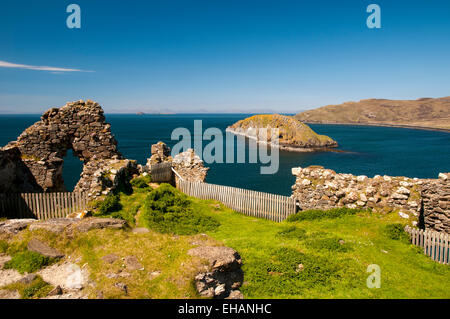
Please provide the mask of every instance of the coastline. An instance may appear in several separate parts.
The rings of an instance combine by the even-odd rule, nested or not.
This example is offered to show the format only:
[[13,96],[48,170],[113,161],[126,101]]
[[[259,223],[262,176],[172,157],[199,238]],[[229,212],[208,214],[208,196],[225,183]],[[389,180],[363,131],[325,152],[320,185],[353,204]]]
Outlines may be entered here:
[[375,123],[344,123],[332,122],[334,123],[328,122],[303,122],[309,125],[310,124],[332,125],[363,126],[387,127],[402,128],[419,130],[438,131],[443,132],[450,133],[450,129],[421,126],[417,126],[409,125],[380,123],[381,124]]

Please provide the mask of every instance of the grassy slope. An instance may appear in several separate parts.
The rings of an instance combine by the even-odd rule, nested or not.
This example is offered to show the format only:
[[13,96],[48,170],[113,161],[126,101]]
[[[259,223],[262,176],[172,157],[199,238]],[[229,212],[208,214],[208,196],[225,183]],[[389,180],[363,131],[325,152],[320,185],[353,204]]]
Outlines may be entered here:
[[[102,290],[104,298],[199,298],[193,286],[193,278],[202,266],[202,262],[187,255],[187,251],[194,246],[193,242],[202,242],[206,245],[226,245],[235,249],[242,255],[245,283],[241,290],[246,298],[450,298],[448,287],[450,280],[450,268],[432,261],[407,242],[389,239],[384,233],[385,225],[400,221],[398,215],[390,214],[385,216],[367,213],[361,213],[338,218],[277,223],[242,215],[212,201],[193,199],[195,211],[217,218],[221,225],[215,230],[206,233],[210,236],[201,235],[189,236],[176,236],[152,231],[142,234],[119,230],[97,230],[71,235],[56,235],[42,230],[31,232],[27,230],[14,237],[15,246],[24,249],[31,236],[39,238],[64,253],[79,265],[89,267],[91,278],[95,283],[87,288],[91,298],[96,298],[98,292]],[[122,211],[111,214],[133,219],[148,192],[148,190],[136,190],[132,195],[121,194]],[[132,254],[139,259],[146,270],[126,270],[121,259],[112,264],[105,263],[101,258],[111,252],[123,258]],[[378,264],[381,268],[381,289],[368,289],[366,285],[366,269],[369,264]],[[346,251],[323,249],[319,246],[330,239],[343,239]],[[120,281],[128,286],[128,296],[113,285]],[[289,233],[298,236],[279,235],[294,226],[302,230]],[[108,278],[108,274],[120,274],[121,271],[130,275],[126,277]],[[295,272],[299,263],[304,263],[304,271]],[[150,274],[159,270],[161,275],[154,277]]]
[[[216,231],[207,233],[212,237],[237,250],[243,258],[246,283],[241,290],[247,298],[450,298],[448,287],[450,280],[450,268],[432,261],[413,246],[403,241],[389,239],[384,233],[384,228],[388,223],[399,222],[399,218],[396,214],[380,215],[365,213],[333,219],[327,219],[289,223],[285,222],[279,223],[248,217],[226,209],[219,213],[212,213],[222,224]],[[280,248],[290,248],[302,252],[309,257],[309,263],[320,267],[311,271],[309,278],[293,275],[268,274],[267,269],[277,263],[275,255]],[[325,237],[333,237],[344,240],[347,252],[332,251],[311,247]],[[368,264],[378,264],[381,268],[381,289],[370,289],[366,287],[367,269]],[[276,234],[292,225],[306,230],[306,239],[287,238]],[[325,283],[321,274],[325,272]],[[293,262],[292,267],[297,266]]]
[[294,117],[301,121],[311,123],[342,123],[377,124],[400,125],[424,127],[444,129],[450,129],[450,97],[435,99],[401,100],[369,99],[356,102],[348,102],[338,105],[330,105],[307,111],[298,114]]

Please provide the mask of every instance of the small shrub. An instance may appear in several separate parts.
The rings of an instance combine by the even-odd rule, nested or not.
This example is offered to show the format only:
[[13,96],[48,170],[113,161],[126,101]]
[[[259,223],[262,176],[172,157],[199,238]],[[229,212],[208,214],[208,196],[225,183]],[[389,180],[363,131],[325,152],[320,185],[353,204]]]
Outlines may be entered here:
[[11,260],[5,263],[4,266],[5,269],[15,269],[23,274],[25,272],[31,273],[36,271],[50,264],[52,260],[51,259],[40,254],[35,252],[29,251],[22,251],[24,252],[19,252],[14,255]]
[[43,280],[41,276],[36,276],[36,278],[30,283],[17,282],[1,288],[3,289],[14,290],[19,292],[22,299],[42,298],[48,295],[52,288],[52,286]]
[[314,249],[325,250],[333,251],[338,252],[346,252],[350,250],[350,247],[344,242],[341,239],[334,237],[330,238],[326,238],[312,239],[307,242],[308,247],[310,247]]
[[360,212],[364,212],[366,210],[356,209],[352,209],[343,207],[341,208],[335,208],[327,210],[319,210],[315,209],[303,211],[297,213],[288,217],[286,221],[291,222],[306,220],[328,219],[337,218],[348,215],[353,215]]
[[94,215],[104,215],[113,212],[118,211],[123,207],[120,203],[120,199],[119,195],[115,194],[109,194],[103,199],[105,200],[99,200],[94,203],[93,206],[95,210]]
[[402,224],[398,223],[393,223],[395,224],[389,224],[385,226],[384,231],[385,235],[390,239],[397,240],[408,241],[409,243],[409,238],[408,234],[404,231],[404,227]]
[[195,234],[214,229],[220,225],[218,221],[213,218],[193,209],[191,200],[187,196],[168,184],[163,184],[158,188],[153,190],[147,197],[144,203],[143,212],[141,218],[146,227],[151,228],[163,233],[171,233],[183,235]]
[[19,290],[23,299],[40,298],[45,297],[51,289],[51,285],[46,282],[39,276],[37,276],[33,281],[33,282],[25,287],[24,287],[22,291]]
[[306,231],[303,229],[299,228],[295,226],[288,226],[290,227],[286,227],[282,230],[277,233],[277,236],[293,239],[302,239],[306,238]]
[[7,241],[3,240],[0,240],[0,253],[6,253],[8,249],[9,245]]
[[151,181],[151,179],[150,175],[145,175],[147,176],[142,176],[132,179],[130,183],[135,188],[143,189],[144,188],[148,188]]

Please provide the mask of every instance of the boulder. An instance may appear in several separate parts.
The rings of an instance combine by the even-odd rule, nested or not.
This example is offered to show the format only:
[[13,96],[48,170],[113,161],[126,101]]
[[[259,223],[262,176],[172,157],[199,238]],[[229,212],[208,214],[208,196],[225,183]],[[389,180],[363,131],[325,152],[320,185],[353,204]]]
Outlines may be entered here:
[[119,259],[119,255],[118,257],[117,255],[112,253],[113,254],[109,254],[102,257],[102,260],[107,263],[111,264],[115,262],[115,261]]
[[124,228],[126,223],[124,220],[112,218],[102,218],[90,217],[92,218],[87,218],[83,219],[78,223],[74,225],[75,229],[81,232],[86,232],[93,229],[101,229],[105,228],[118,229],[122,229]]
[[[198,274],[195,278],[195,282],[196,288],[200,295],[206,297],[223,299],[229,297],[232,291],[236,290],[242,285],[243,279],[243,273],[241,269],[242,260],[239,254],[233,249],[228,247],[206,246],[199,246],[188,251],[189,255],[198,257],[202,259],[206,259],[209,263],[206,272]],[[232,295],[236,296],[237,292]]]
[[135,256],[128,256],[125,258],[125,262],[127,269],[132,270],[143,270],[144,268],[143,266]]
[[28,274],[23,277],[23,278],[18,281],[20,283],[26,284],[30,284],[35,278],[36,280],[37,275],[35,274]]
[[53,248],[49,246],[43,242],[35,238],[32,238],[29,242],[27,248],[31,251],[33,251],[41,254],[47,257],[54,258],[63,258],[65,254],[63,254],[54,248]]
[[16,234],[30,225],[37,221],[34,219],[8,219],[10,220],[0,221],[0,233],[12,234]]
[[29,229],[32,231],[40,229],[44,229],[44,230],[59,234],[63,232],[65,228],[79,221],[79,219],[73,218],[56,218],[54,219],[50,219],[36,222],[32,224],[31,224]]

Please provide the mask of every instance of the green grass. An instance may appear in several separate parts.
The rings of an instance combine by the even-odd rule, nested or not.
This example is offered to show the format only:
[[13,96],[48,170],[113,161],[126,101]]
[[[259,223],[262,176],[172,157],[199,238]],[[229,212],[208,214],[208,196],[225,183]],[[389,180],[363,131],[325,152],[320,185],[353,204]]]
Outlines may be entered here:
[[328,218],[326,219],[337,218],[342,217],[348,215],[353,215],[361,211],[361,210],[342,207],[343,208],[335,208],[327,210],[321,210],[313,209],[300,212],[295,214],[288,217],[286,221],[291,222],[307,220],[314,220]]
[[217,228],[220,224],[214,217],[208,216],[202,212],[194,208],[192,204],[192,200],[187,196],[168,184],[162,184],[161,186],[151,191],[146,198],[143,207],[143,212],[140,218],[141,224],[149,228],[162,233],[168,233],[182,235],[189,235],[201,233]]
[[[134,222],[136,217],[151,230],[148,234],[136,234],[121,230],[96,230],[77,235],[73,238],[62,238],[56,234],[34,232],[32,236],[40,236],[53,247],[75,258],[80,256],[82,264],[87,263],[97,287],[89,288],[92,297],[101,289],[106,298],[199,298],[193,287],[193,278],[201,267],[197,260],[186,255],[193,241],[207,241],[208,245],[226,245],[237,250],[243,259],[244,284],[240,289],[247,298],[449,298],[450,267],[433,261],[418,248],[410,244],[403,231],[405,221],[395,213],[378,214],[367,211],[344,209],[335,209],[326,211],[312,210],[299,213],[280,223],[247,216],[234,212],[218,202],[201,200],[186,196],[169,186],[163,185],[156,189],[134,187],[132,195],[118,194],[121,209],[109,213]],[[142,263],[146,271],[133,271],[130,277],[121,279],[129,288],[129,295],[125,296],[112,285],[118,280],[105,277],[109,273],[117,273],[123,266],[120,260],[110,265],[103,262],[101,257],[112,252],[121,257],[134,254]],[[381,269],[381,289],[366,287],[367,266],[377,264]],[[22,242],[9,242],[2,250],[20,252],[23,247]],[[153,279],[148,278],[152,271],[161,271],[161,275]],[[209,236],[193,235],[172,235],[177,234],[190,234],[204,232]],[[24,231],[22,236],[30,236],[28,231]]]
[[[394,234],[401,226],[387,226],[395,224],[403,226],[401,218],[395,213],[384,215],[354,210],[339,210],[307,212],[304,217],[299,217],[304,211],[287,221],[280,223],[244,216],[227,208],[213,209],[214,202],[194,199],[194,205],[198,210],[213,216],[221,223],[216,230],[206,232],[212,237],[237,250],[242,257],[245,283],[241,289],[246,298],[450,298],[448,287],[450,280],[450,267],[436,263],[407,241],[391,237],[392,233],[388,229],[395,228]],[[371,289],[366,286],[367,268],[371,264],[378,264],[381,268],[381,289]]]
[[14,283],[2,288],[3,289],[14,290],[18,291],[22,299],[35,299],[45,297],[51,291],[53,287],[41,278],[43,277],[37,276],[32,282],[28,284],[19,282]]
[[147,176],[142,176],[132,179],[130,182],[133,188],[148,188],[150,187],[149,184],[151,182],[151,178],[150,175],[145,175]]
[[15,269],[22,274],[26,272],[28,273],[32,273],[50,264],[52,261],[51,259],[38,253],[26,250],[28,251],[22,251],[17,253],[12,256],[12,259],[4,264],[4,269]]

